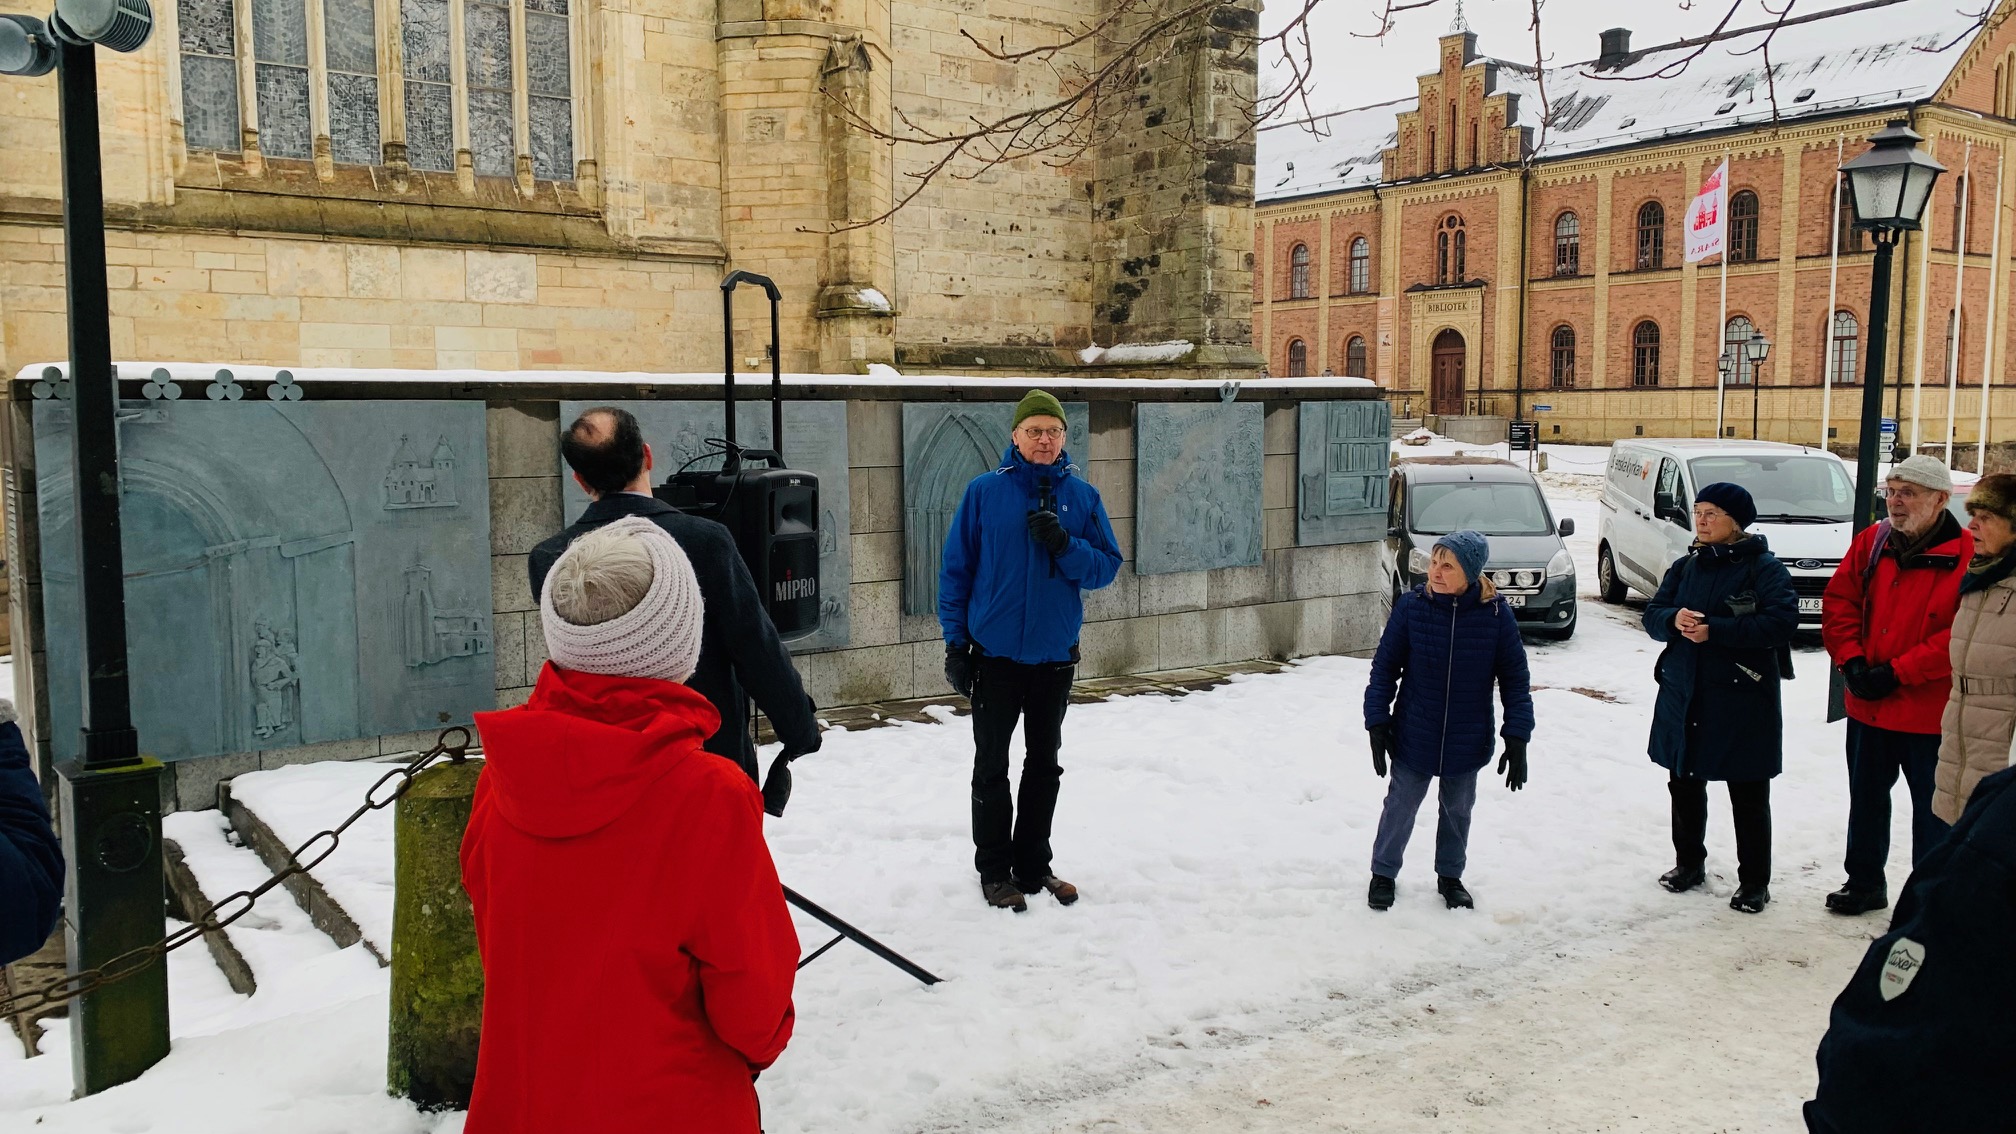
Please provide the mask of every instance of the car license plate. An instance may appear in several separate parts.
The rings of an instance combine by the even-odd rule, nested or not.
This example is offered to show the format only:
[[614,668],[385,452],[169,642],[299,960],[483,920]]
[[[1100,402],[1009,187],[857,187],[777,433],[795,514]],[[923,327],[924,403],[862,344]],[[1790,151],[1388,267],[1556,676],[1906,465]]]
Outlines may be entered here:
[[1504,596],[1511,607],[1524,607],[1528,596],[1512,594]]
[[1798,601],[1798,611],[1801,615],[1812,614],[1820,614],[1822,610],[1822,599],[1818,597],[1800,597]]

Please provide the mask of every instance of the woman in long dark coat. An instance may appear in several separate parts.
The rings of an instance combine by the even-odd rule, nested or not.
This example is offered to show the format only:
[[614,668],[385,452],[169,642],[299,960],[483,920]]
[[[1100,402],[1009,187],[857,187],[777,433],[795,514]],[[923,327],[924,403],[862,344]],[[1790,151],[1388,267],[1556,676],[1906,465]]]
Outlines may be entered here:
[[1649,636],[1667,644],[1654,669],[1660,686],[1648,750],[1653,761],[1668,770],[1676,864],[1659,882],[1677,894],[1704,882],[1708,780],[1727,781],[1736,830],[1739,886],[1730,904],[1740,912],[1757,913],[1768,903],[1771,862],[1770,780],[1782,770],[1781,678],[1790,677],[1789,645],[1798,623],[1797,600],[1787,570],[1772,555],[1764,538],[1743,531],[1757,516],[1750,493],[1736,484],[1718,483],[1701,488],[1694,504],[1695,545],[1668,572],[1642,618]]

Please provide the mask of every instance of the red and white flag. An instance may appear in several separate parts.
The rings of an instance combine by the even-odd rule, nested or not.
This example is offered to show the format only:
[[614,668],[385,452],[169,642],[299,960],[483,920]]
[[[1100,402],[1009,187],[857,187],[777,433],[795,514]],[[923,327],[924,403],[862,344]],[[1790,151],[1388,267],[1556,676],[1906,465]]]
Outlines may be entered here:
[[1727,163],[1726,159],[1707,180],[1688,208],[1683,229],[1686,262],[1693,263],[1724,252],[1727,205]]

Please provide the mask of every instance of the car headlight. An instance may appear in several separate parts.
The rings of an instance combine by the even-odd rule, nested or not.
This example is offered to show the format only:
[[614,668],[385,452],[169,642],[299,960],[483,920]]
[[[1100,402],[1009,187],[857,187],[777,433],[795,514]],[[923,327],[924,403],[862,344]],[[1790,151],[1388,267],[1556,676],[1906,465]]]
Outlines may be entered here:
[[1425,576],[1429,570],[1431,557],[1428,552],[1417,547],[1410,550],[1407,559],[1408,570],[1411,574]]
[[1546,575],[1550,578],[1565,576],[1574,574],[1574,562],[1570,553],[1564,548],[1555,553],[1546,567]]

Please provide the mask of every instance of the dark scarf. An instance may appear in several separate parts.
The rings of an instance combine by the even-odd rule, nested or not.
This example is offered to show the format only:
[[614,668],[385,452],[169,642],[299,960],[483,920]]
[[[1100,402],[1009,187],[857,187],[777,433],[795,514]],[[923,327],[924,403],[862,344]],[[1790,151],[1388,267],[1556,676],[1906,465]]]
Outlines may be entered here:
[[1712,563],[1718,563],[1754,555],[1764,550],[1765,542],[1761,536],[1747,534],[1736,540],[1721,544],[1710,544],[1695,540],[1690,550],[1699,558]]
[[1959,594],[1965,595],[1993,587],[2016,571],[2016,554],[2005,553],[2001,556],[1991,557],[1981,554],[1975,555],[1960,583]]
[[1932,547],[1958,538],[1961,533],[1960,525],[1950,512],[1942,509],[1936,522],[1923,534],[1914,540],[1893,524],[1889,532],[1887,550],[1897,558],[1901,566],[1909,566],[1912,559],[1925,553]]

